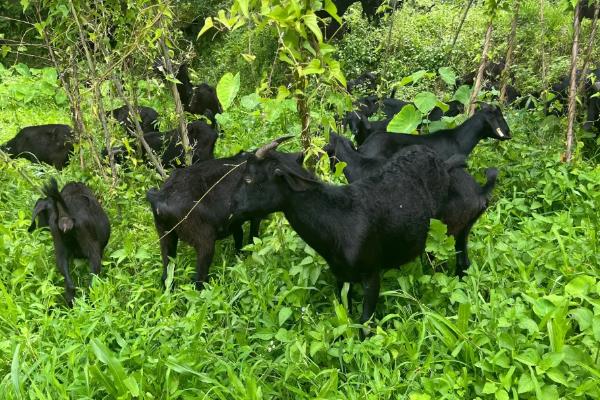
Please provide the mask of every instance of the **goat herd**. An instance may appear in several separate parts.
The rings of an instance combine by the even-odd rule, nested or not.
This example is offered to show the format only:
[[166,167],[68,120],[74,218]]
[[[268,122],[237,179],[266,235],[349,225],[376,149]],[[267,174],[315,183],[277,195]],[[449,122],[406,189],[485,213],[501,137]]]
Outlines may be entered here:
[[[160,189],[149,189],[147,195],[159,238],[163,267],[162,281],[166,282],[169,260],[175,258],[179,239],[194,247],[197,257],[194,282],[199,290],[208,277],[216,240],[233,234],[236,251],[242,248],[244,222],[250,221],[250,236],[258,236],[261,219],[276,211],[282,211],[293,229],[328,262],[340,290],[345,282],[363,284],[362,324],[374,314],[380,287],[380,271],[407,263],[423,252],[431,218],[441,219],[455,238],[457,275],[462,276],[470,264],[467,245],[470,230],[487,207],[498,173],[494,167],[486,170],[486,182],[482,187],[466,170],[466,159],[480,140],[487,138],[503,141],[511,138],[510,129],[498,107],[482,103],[477,111],[460,126],[425,135],[391,134],[385,131],[387,124],[370,123],[366,115],[381,111],[390,119],[405,103],[392,98],[382,99],[372,96],[362,99],[357,110],[346,115],[342,122],[355,136],[358,147],[344,137],[331,132],[325,150],[332,164],[343,161],[348,185],[333,185],[322,182],[311,172],[303,167],[303,154],[277,151],[277,147],[290,137],[280,138],[252,152],[242,152],[226,158],[214,158],[213,151],[219,133],[214,117],[221,109],[213,87],[192,86],[184,66],[178,75],[180,93],[186,110],[206,115],[212,124],[199,120],[188,125],[193,157],[193,165],[174,169]],[[56,180],[52,179],[43,189],[44,197],[36,201],[29,231],[47,226],[52,234],[57,264],[65,280],[66,303],[72,307],[75,290],[68,264],[72,258],[88,258],[93,274],[100,274],[102,255],[110,235],[110,222],[96,197],[84,183],[70,182],[59,191]],[[50,164],[61,170],[66,164],[73,149],[72,129],[65,125],[45,125],[24,128],[11,140],[0,147],[8,154]],[[179,131],[156,132],[157,112],[148,107],[139,107],[140,123],[149,146],[160,154],[164,165],[178,167],[183,165],[183,149],[179,141]],[[128,108],[121,107],[109,113],[131,132],[133,127]],[[108,149],[120,163],[124,149]],[[451,104],[447,113],[457,113],[458,106]],[[351,292],[347,303],[351,305]]]

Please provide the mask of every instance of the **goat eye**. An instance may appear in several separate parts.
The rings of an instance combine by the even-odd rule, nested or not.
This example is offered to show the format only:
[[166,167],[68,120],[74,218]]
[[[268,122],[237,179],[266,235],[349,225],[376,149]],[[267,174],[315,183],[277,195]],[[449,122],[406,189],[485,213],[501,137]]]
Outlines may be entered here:
[[252,179],[249,177],[245,177],[244,179],[245,183],[250,184],[252,183]]

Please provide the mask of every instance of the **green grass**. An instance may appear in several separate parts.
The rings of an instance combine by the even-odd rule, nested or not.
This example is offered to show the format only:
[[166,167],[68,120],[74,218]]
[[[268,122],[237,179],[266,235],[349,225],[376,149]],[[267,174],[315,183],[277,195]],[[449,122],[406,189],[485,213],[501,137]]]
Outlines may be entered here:
[[[497,166],[501,171],[492,204],[473,229],[470,240],[472,266],[462,281],[439,265],[417,261],[385,274],[376,314],[377,329],[366,341],[359,341],[359,303],[350,316],[335,295],[335,281],[324,260],[302,241],[280,214],[263,222],[261,238],[246,247],[242,256],[235,256],[231,238],[219,242],[207,286],[199,293],[191,284],[196,256],[188,246],[181,244],[173,273],[176,289],[167,291],[160,286],[161,266],[158,240],[145,198],[145,191],[160,184],[157,174],[142,165],[121,173],[115,188],[92,171],[80,168],[77,156],[63,172],[21,160],[0,164],[0,399],[116,398],[173,399],[289,398],[356,399],[594,399],[600,397],[600,256],[599,249],[600,167],[582,156],[594,151],[590,144],[578,152],[573,165],[562,164],[564,121],[542,117],[541,113],[511,110],[506,113],[514,138],[506,142],[482,141],[470,158],[470,169],[481,182],[485,167]],[[112,236],[104,254],[103,271],[88,289],[88,264],[77,260],[71,267],[78,289],[74,309],[65,308],[62,277],[56,268],[51,237],[47,231],[27,232],[34,203],[40,194],[22,175],[39,187],[54,175],[62,185],[70,180],[84,180],[98,195],[112,222]],[[0,142],[10,139],[22,126],[46,123],[69,123],[68,109],[51,75],[41,78],[45,72],[0,69]],[[257,107],[248,97],[221,117],[225,134],[218,141],[217,154],[225,155],[256,146],[275,136],[299,130],[293,104],[267,100]],[[143,100],[163,113],[172,109],[150,84]],[[448,251],[448,243],[429,243],[440,255]],[[91,112],[86,112],[86,121],[93,121]]]

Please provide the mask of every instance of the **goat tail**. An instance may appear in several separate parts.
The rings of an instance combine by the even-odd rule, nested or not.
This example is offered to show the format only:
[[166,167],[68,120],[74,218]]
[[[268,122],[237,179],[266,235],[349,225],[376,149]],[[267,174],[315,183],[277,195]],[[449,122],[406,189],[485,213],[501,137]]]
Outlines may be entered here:
[[483,186],[482,190],[482,194],[486,196],[487,197],[489,196],[496,185],[497,182],[498,170],[497,168],[488,168],[485,172],[487,181],[485,185]]
[[160,194],[159,190],[155,188],[152,188],[147,191],[146,196],[147,201],[150,203],[153,213],[157,215],[160,214],[159,209],[159,204],[161,200],[160,198]]
[[62,197],[58,188],[58,184],[55,178],[53,176],[48,183],[44,186],[42,190],[44,194],[45,195],[61,205],[66,208],[66,205]]
[[58,188],[57,182],[55,178],[51,178],[48,184],[45,185],[42,190],[45,195],[50,199],[57,205],[58,215],[58,222],[57,220],[58,227],[62,232],[66,232],[71,230],[74,226],[75,222],[71,216],[70,217],[69,209],[60,192]]
[[467,157],[461,154],[456,154],[445,161],[444,160],[444,164],[446,167],[447,171],[450,171],[457,168],[463,168],[467,167],[466,158]]
[[397,87],[394,87],[391,92],[390,94],[390,98],[393,98],[391,99],[395,98],[395,96],[397,91]]

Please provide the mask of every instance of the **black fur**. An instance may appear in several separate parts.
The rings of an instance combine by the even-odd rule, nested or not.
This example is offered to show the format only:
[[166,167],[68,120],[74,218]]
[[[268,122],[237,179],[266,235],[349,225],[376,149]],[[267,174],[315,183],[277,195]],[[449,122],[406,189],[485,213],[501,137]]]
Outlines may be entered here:
[[398,267],[416,257],[423,251],[431,218],[439,214],[447,198],[450,178],[447,170],[451,168],[440,160],[435,152],[422,146],[414,146],[400,152],[381,168],[376,176],[371,176],[345,186],[328,185],[319,181],[310,173],[298,165],[286,159],[283,153],[271,151],[262,159],[250,157],[243,172],[243,183],[233,197],[234,221],[246,219],[276,211],[282,211],[296,232],[327,261],[339,283],[348,282],[361,282],[364,289],[363,311],[361,322],[367,321],[373,314],[379,293],[380,271],[384,269]]
[[[463,276],[470,263],[468,256],[468,237],[470,230],[482,213],[486,210],[491,192],[495,185],[497,174],[497,169],[493,168],[486,170],[487,182],[482,188],[469,173],[462,168],[455,168],[450,171],[450,187],[448,197],[440,213],[436,217],[443,221],[448,227],[448,234],[455,236],[456,264],[456,271],[459,276]],[[388,161],[384,158],[373,158],[367,157],[355,150],[351,142],[347,139],[334,133],[330,133],[330,140],[325,149],[329,156],[333,165],[339,161],[346,162],[344,173],[349,183],[377,174],[380,168]]]
[[[41,227],[48,227],[52,235],[57,265],[65,280],[65,295],[68,306],[72,306],[75,291],[75,287],[69,273],[69,263],[72,258],[85,258],[89,260],[91,272],[96,275],[100,274],[102,255],[110,236],[110,224],[107,215],[90,189],[81,182],[70,182],[59,192],[56,180],[53,177],[43,190],[46,197],[38,199],[34,208],[29,232]],[[36,218],[38,222],[36,227]]]
[[511,138],[510,129],[498,107],[490,106],[484,104],[475,114],[461,125],[452,129],[441,130],[427,135],[415,135],[388,133],[384,132],[373,133],[358,149],[363,155],[370,157],[380,157],[389,158],[400,149],[412,145],[422,145],[430,147],[436,151],[441,158],[445,160],[456,154],[468,156],[480,140],[484,138],[493,138],[499,140],[507,140]]
[[[140,125],[144,134],[145,133],[154,132],[158,130],[158,115],[157,111],[150,107],[142,106],[138,106],[138,113],[140,117]],[[122,125],[127,133],[131,136],[134,136],[135,126],[135,122],[131,120],[128,107],[125,105],[111,111],[107,112],[107,116],[111,117],[118,121],[120,125]]]
[[70,156],[73,150],[73,132],[69,126],[60,124],[43,125],[26,127],[20,130],[15,137],[1,146],[0,149],[13,157],[20,157],[25,158],[33,162],[43,162],[51,165],[60,170],[68,164]]

